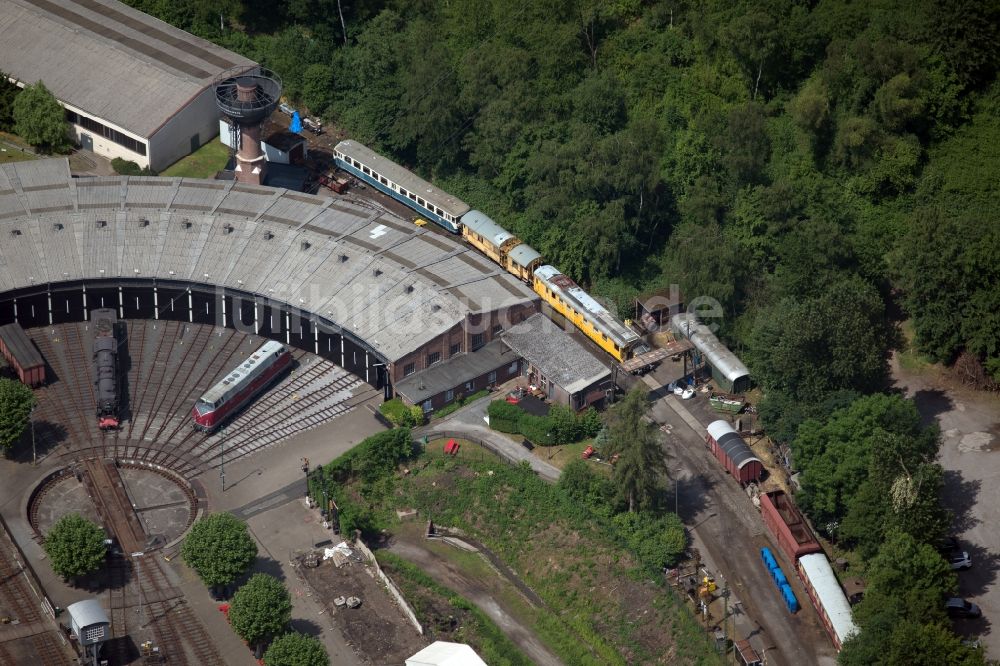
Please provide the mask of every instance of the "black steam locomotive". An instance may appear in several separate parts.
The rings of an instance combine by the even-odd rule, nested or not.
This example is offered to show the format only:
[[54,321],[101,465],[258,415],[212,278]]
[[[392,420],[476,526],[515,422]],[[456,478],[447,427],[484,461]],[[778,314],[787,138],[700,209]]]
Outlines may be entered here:
[[120,338],[120,326],[115,309],[106,308],[93,310],[90,318],[95,330],[93,353],[93,360],[95,375],[95,393],[97,398],[96,413],[99,429],[104,430],[113,430],[119,428],[119,401],[120,387],[118,361]]

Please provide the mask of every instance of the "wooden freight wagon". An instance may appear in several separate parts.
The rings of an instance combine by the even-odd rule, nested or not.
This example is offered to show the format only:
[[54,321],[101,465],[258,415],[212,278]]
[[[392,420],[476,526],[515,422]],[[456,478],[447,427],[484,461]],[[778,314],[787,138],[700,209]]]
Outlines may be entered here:
[[45,362],[41,355],[21,326],[17,323],[0,326],[0,351],[17,374],[21,382],[32,387],[40,386],[45,383]]
[[784,491],[777,490],[760,495],[760,507],[763,520],[782,551],[793,563],[800,557],[807,554],[821,552],[822,548],[797,508]]
[[730,424],[723,420],[717,420],[707,426],[708,434],[706,438],[706,442],[713,454],[728,472],[743,485],[760,480],[764,472],[764,466],[761,460],[755,456],[750,448]]

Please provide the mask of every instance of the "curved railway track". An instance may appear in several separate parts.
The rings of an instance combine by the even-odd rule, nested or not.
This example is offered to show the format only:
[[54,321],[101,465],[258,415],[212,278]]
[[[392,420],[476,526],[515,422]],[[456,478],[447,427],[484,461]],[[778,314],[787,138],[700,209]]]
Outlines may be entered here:
[[[166,663],[200,665],[224,663],[213,642],[158,559],[150,555],[134,558],[127,556],[144,548],[145,534],[137,508],[132,506],[114,461],[154,471],[166,469],[185,478],[193,478],[220,462],[222,436],[226,437],[226,461],[247,455],[353,409],[348,399],[361,390],[374,390],[333,364],[299,350],[292,350],[297,366],[230,421],[226,435],[200,433],[191,427],[190,410],[196,399],[260,345],[263,339],[231,330],[172,321],[126,321],[126,345],[119,361],[124,374],[121,429],[102,433],[96,424],[90,348],[91,327],[88,323],[62,324],[28,331],[51,368],[53,381],[37,390],[36,441],[48,455],[57,454],[82,480],[86,474],[92,497],[108,529],[116,534],[125,551],[108,557],[106,594],[112,623],[112,638],[102,656],[115,666],[136,663],[140,645],[147,640],[158,647]],[[35,494],[29,521],[38,530],[37,502],[61,480],[55,477]],[[192,489],[182,485],[192,507],[192,519],[198,502]],[[47,654],[44,639],[40,633],[37,655]],[[8,663],[4,648],[0,641],[0,663]],[[43,664],[73,663],[53,657]],[[137,614],[141,597],[142,615]]]
[[[36,437],[43,448],[54,449],[69,463],[92,458],[111,458],[165,467],[189,479],[217,465],[222,457],[221,435],[200,433],[191,427],[190,408],[198,397],[259,345],[263,339],[226,329],[174,321],[129,321],[123,366],[127,369],[122,427],[119,431],[101,432],[96,427],[88,341],[91,331],[88,323],[68,324],[28,330],[50,365],[57,380],[38,390],[39,402]],[[225,459],[229,461],[273,444],[349,411],[346,401],[353,393],[372,389],[330,362],[293,349],[298,366],[231,420],[227,427]]]

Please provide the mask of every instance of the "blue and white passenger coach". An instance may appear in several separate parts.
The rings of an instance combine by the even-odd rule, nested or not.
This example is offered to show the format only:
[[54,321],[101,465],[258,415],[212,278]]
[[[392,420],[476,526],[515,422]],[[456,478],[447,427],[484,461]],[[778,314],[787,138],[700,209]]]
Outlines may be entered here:
[[453,233],[461,231],[461,217],[470,210],[470,206],[460,199],[440,190],[396,163],[380,155],[363,145],[351,140],[343,140],[334,148],[334,158],[336,165],[366,183],[387,194]]

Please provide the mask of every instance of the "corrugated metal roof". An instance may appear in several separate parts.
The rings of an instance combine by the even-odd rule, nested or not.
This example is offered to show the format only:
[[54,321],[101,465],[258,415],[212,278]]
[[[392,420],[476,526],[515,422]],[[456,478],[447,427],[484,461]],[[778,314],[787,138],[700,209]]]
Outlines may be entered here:
[[502,334],[502,340],[523,358],[536,367],[549,379],[571,394],[580,391],[605,378],[610,376],[610,369],[595,357],[568,334],[543,315],[536,313],[524,321],[510,328]]
[[42,80],[58,99],[98,119],[104,119],[146,139],[209,85],[218,74],[233,67],[255,67],[254,62],[113,0],[0,0],[0,64],[7,75],[30,84]]
[[761,462],[742,438],[728,422],[722,420],[718,420],[709,424],[706,429],[710,435],[724,451],[727,457],[735,463],[740,470],[752,461]]
[[511,233],[502,227],[485,214],[478,210],[473,210],[462,217],[462,223],[473,232],[486,239],[499,249],[503,243],[515,237]]
[[511,250],[508,255],[513,262],[522,267],[527,268],[535,261],[541,258],[541,254],[525,243],[522,243]]
[[109,619],[107,614],[100,602],[97,599],[91,598],[76,602],[67,606],[66,609],[69,613],[72,620],[78,628],[85,628],[96,624],[109,623]]
[[567,276],[551,265],[545,265],[536,269],[535,274],[542,282],[559,295],[572,307],[582,314],[619,347],[626,347],[636,342],[639,338],[638,334],[626,326],[616,318],[605,308]]
[[689,313],[681,313],[673,316],[671,322],[675,333],[690,340],[699,351],[705,355],[711,365],[724,374],[729,381],[733,382],[742,377],[749,376],[749,370],[738,357],[721,342],[710,329],[699,321],[696,315]]
[[849,603],[825,555],[821,553],[802,555],[799,559],[799,564],[803,570],[817,597],[820,601],[841,644],[859,630],[853,620],[852,613]]
[[470,206],[463,201],[439,189],[396,163],[353,140],[345,140],[337,143],[336,150],[346,156],[351,157],[391,181],[431,203],[457,218],[469,212]]

